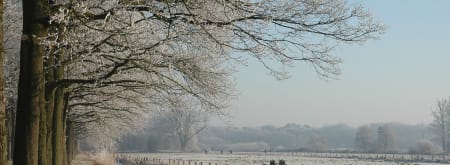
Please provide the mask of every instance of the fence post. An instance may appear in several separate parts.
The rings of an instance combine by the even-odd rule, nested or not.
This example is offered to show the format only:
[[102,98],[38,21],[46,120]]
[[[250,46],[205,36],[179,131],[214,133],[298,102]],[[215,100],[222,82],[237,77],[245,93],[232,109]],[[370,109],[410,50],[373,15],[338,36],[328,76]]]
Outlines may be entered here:
[[275,165],[275,160],[270,160],[270,164],[269,162],[270,165]]

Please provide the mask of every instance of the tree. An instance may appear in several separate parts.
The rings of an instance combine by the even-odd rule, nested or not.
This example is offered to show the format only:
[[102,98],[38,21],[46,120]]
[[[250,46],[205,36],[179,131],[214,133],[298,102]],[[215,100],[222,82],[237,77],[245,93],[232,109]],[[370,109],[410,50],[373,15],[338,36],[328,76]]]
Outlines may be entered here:
[[[345,43],[361,42],[375,37],[382,33],[384,28],[380,23],[376,21],[361,7],[347,7],[344,1],[328,1],[320,4],[314,1],[288,1],[279,3],[270,1],[251,2],[205,1],[192,1],[188,3],[180,1],[154,1],[150,2],[136,1],[100,2],[91,1],[82,4],[70,5],[61,11],[71,11],[62,13],[59,22],[69,22],[69,27],[66,35],[69,52],[73,52],[69,59],[76,60],[66,67],[83,74],[68,74],[68,78],[78,78],[74,79],[61,80],[59,84],[76,83],[89,83],[100,82],[117,74],[135,72],[146,72],[155,73],[154,77],[165,80],[161,83],[151,83],[159,86],[169,84],[175,84],[179,90],[184,90],[213,107],[221,101],[211,102],[210,98],[203,95],[211,92],[217,94],[217,90],[200,92],[196,91],[203,89],[212,89],[205,79],[199,79],[199,69],[204,69],[191,60],[199,59],[215,58],[219,61],[239,60],[240,56],[234,52],[243,52],[259,60],[278,78],[284,77],[285,73],[267,64],[267,60],[274,59],[282,64],[289,64],[295,61],[305,61],[311,63],[320,75],[326,77],[335,75],[339,73],[337,66],[341,59],[329,55],[335,41],[341,41]],[[314,40],[303,40],[310,37],[321,38],[319,43]],[[187,56],[179,56],[186,51],[194,53]],[[178,78],[195,78],[187,81]],[[193,88],[192,83],[198,82],[198,86]],[[287,47],[296,49],[290,52]],[[192,59],[192,54],[198,58]],[[217,63],[213,67],[222,65]],[[100,84],[114,84],[109,82]],[[98,6],[102,6],[100,11]]]
[[17,104],[17,91],[19,72],[19,62],[20,40],[21,29],[22,25],[21,10],[20,5],[17,1],[13,0],[4,0],[3,26],[4,30],[3,35],[4,61],[4,70],[5,86],[4,91],[6,99],[6,107],[8,135],[8,159],[12,159],[13,140],[14,134],[15,116]]
[[[208,112],[204,112],[199,105],[199,102],[195,102],[192,98],[181,97],[172,97],[168,107],[160,112],[156,112],[150,119],[151,122],[145,126],[144,134],[137,135],[148,139],[147,143],[149,146],[145,149],[151,151],[156,151],[161,148],[166,149],[182,151],[199,151],[197,140],[197,135],[206,128],[209,114]],[[132,136],[122,141],[121,146],[125,146],[128,143],[132,143],[130,139]],[[130,148],[140,149],[132,146],[135,144],[130,144]]]
[[379,126],[377,130],[377,151],[380,152],[384,153],[392,151],[394,148],[394,137],[393,133],[391,129],[388,125],[382,125],[384,126]]
[[40,112],[43,107],[44,102],[44,80],[43,61],[45,52],[45,48],[39,43],[39,37],[46,37],[47,33],[47,22],[41,20],[46,20],[48,17],[48,1],[41,0],[37,1],[26,0],[22,2],[23,4],[23,29],[20,58],[20,71],[18,95],[17,119],[16,130],[13,161],[15,165],[36,165],[38,160],[39,120],[40,116]]
[[361,152],[369,152],[371,149],[372,144],[373,146],[373,136],[370,128],[366,125],[358,127],[355,138],[355,141],[356,149]]
[[[170,98],[177,95],[185,95],[198,101],[202,109],[220,114],[231,93],[229,76],[232,71],[226,62],[241,64],[247,55],[259,61],[277,78],[285,78],[286,74],[283,68],[297,61],[310,63],[321,77],[334,77],[340,73],[337,65],[341,62],[340,58],[331,55],[331,50],[339,43],[359,43],[379,36],[384,30],[384,26],[376,20],[362,7],[347,5],[345,1],[328,0],[319,2],[314,0],[272,1],[268,0],[254,1],[229,1],[225,0],[213,1],[202,0],[188,1],[151,1],[129,0],[107,1],[39,1],[24,1],[24,18],[19,85],[17,123],[16,149],[14,153],[15,164],[35,164],[37,139],[38,134],[41,147],[48,147],[39,152],[39,163],[46,164],[48,152],[52,153],[52,164],[62,164],[64,143],[64,128],[80,128],[85,133],[93,130],[98,134],[105,132],[120,132],[113,125],[125,125],[141,114],[144,105],[163,109]],[[53,147],[49,147],[49,134],[52,134]],[[115,131],[99,131],[99,128],[108,128]],[[281,65],[270,65],[274,61]],[[66,123],[76,125],[66,127]]]
[[168,119],[173,121],[175,127],[174,132],[178,139],[179,144],[182,151],[187,151],[188,147],[194,140],[197,134],[199,134],[202,130],[206,128],[207,124],[207,115],[203,112],[199,111],[200,108],[197,102],[191,101],[179,100],[180,98],[172,101],[171,111],[168,114]]
[[[1,41],[0,44],[0,165],[5,165],[7,164],[8,156],[8,137],[7,120],[5,98],[5,94],[4,90],[5,90],[4,68],[3,64],[4,62],[4,50],[3,41]],[[0,31],[0,38],[3,38],[4,34],[3,25],[3,13],[4,9],[3,0],[0,0],[0,26],[1,24]]]
[[432,154],[436,153],[440,151],[438,146],[435,146],[432,142],[428,140],[422,139],[423,140],[418,140],[416,143],[415,149],[414,149],[416,153],[427,154]]
[[450,121],[450,104],[449,100],[443,99],[442,100],[438,100],[436,105],[436,109],[432,111],[432,116],[433,114],[434,121],[430,124],[431,128],[439,140],[440,143],[443,151],[446,152],[448,151],[448,146],[447,142],[450,131],[449,129]]
[[326,150],[328,146],[327,141],[326,139],[318,135],[311,135],[309,139],[308,147],[313,151],[322,151]]

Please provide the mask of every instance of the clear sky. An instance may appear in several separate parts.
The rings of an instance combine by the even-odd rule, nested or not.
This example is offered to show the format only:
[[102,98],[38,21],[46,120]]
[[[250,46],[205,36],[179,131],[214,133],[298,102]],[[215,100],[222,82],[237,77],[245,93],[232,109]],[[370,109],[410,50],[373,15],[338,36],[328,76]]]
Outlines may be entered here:
[[[412,124],[432,122],[431,111],[438,99],[450,97],[450,0],[372,0],[370,1],[350,1],[361,3],[389,27],[380,40],[373,40],[360,45],[341,46],[332,53],[343,58],[344,62],[341,67],[343,73],[339,76],[339,80],[324,81],[319,78],[308,64],[298,63],[290,71],[292,78],[285,80],[279,81],[269,75],[267,71],[260,64],[250,62],[248,67],[240,67],[236,77],[237,88],[239,92],[239,96],[228,110],[232,118],[226,119],[236,126],[282,125],[289,123],[307,124],[317,126],[338,123],[344,123],[354,126],[375,122],[389,122],[394,121]],[[223,123],[214,120],[213,124],[219,124]]]

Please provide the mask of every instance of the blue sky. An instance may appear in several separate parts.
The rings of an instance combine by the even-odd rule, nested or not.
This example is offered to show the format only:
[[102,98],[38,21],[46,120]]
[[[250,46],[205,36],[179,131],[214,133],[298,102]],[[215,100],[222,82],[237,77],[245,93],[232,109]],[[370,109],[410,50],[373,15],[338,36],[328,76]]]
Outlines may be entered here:
[[[318,126],[337,123],[345,123],[355,126],[375,122],[389,122],[394,121],[412,124],[432,122],[431,111],[438,99],[450,97],[450,1],[446,0],[372,0],[370,1],[350,1],[362,4],[371,11],[376,18],[384,22],[389,28],[380,40],[373,40],[360,45],[342,45],[335,50],[333,54],[343,58],[344,62],[341,67],[343,73],[339,76],[339,80],[324,81],[319,78],[308,64],[298,63],[290,71],[292,78],[285,80],[279,81],[269,75],[267,71],[259,63],[249,62],[249,67],[240,67],[236,77],[237,88],[239,92],[239,96],[228,110],[231,116],[230,120],[232,125],[241,126],[254,126],[270,124],[277,125],[283,125],[287,123],[297,123]],[[213,124],[222,124],[223,122],[214,121]]]

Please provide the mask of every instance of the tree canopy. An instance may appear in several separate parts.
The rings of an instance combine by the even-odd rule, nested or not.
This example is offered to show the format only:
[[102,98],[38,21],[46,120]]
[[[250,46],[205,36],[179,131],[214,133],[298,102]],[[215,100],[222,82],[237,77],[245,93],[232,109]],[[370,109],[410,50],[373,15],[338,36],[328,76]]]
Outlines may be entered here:
[[[341,73],[338,66],[342,59],[332,54],[332,50],[340,44],[360,43],[380,36],[386,28],[360,5],[353,5],[344,0],[299,0],[283,1],[261,0],[254,1],[240,0],[153,0],[149,1],[135,0],[113,0],[109,1],[89,0],[39,0],[35,1],[23,0],[23,32],[21,42],[21,58],[18,99],[17,129],[15,159],[21,159],[15,164],[34,164],[39,149],[39,164],[60,164],[71,159],[60,157],[65,144],[64,134],[73,135],[113,137],[118,135],[152,111],[168,109],[175,98],[187,98],[204,111],[221,115],[234,94],[232,75],[234,66],[244,64],[248,60],[257,60],[274,76],[279,79],[287,78],[286,68],[298,61],[309,63],[322,78],[333,78]],[[37,150],[37,139],[40,145]]]

